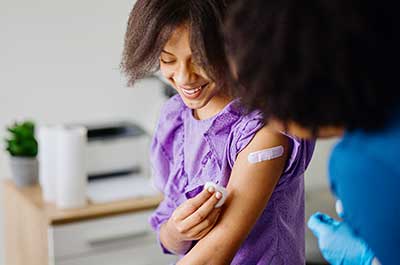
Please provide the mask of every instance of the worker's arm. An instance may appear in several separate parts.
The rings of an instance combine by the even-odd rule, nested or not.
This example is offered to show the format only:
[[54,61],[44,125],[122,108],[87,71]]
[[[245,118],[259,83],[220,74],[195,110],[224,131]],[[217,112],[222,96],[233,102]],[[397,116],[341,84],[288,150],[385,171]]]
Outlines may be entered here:
[[[329,253],[332,264],[349,264],[353,260],[358,260],[358,264],[369,264],[374,254],[384,264],[395,264],[398,260],[397,252],[400,248],[400,231],[399,227],[400,213],[400,198],[398,189],[400,182],[398,166],[395,155],[398,151],[398,145],[386,145],[386,140],[382,139],[382,144],[375,142],[371,143],[369,138],[363,138],[344,141],[337,145],[333,151],[329,166],[331,185],[336,196],[342,203],[344,225],[348,226],[351,232],[347,233],[347,239],[343,239],[341,244],[329,244],[332,238],[345,238],[341,233],[342,229],[335,226],[336,222],[326,221],[330,226],[324,225],[324,219],[314,223],[313,230],[334,231],[339,230],[330,236],[325,233],[319,233],[319,241],[324,241],[324,237],[327,239],[323,246],[326,250],[321,253]],[[355,247],[356,245],[365,247]]]
[[[267,127],[263,127],[255,136],[248,146],[239,153],[235,162],[227,188],[228,192],[228,197],[225,203],[223,211],[215,227],[203,238],[197,243],[185,257],[178,262],[178,265],[200,265],[209,264],[215,265],[230,264],[237,251],[252,229],[257,220],[265,208],[276,185],[284,169],[288,155],[288,141],[287,137]],[[284,146],[284,155],[278,158],[253,164],[248,162],[248,155],[253,152],[269,148],[275,147],[280,145]]]

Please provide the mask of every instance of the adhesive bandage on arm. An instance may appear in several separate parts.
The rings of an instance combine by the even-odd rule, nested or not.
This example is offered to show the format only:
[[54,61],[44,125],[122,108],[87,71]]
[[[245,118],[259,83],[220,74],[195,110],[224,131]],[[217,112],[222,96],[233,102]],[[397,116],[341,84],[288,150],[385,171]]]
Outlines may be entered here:
[[284,153],[284,147],[282,146],[278,146],[276,147],[270,148],[254,152],[250,153],[248,156],[248,161],[253,164],[265,161],[270,160],[281,157]]
[[215,208],[217,208],[221,207],[224,203],[225,201],[227,196],[227,192],[226,188],[223,187],[219,185],[212,182],[206,182],[204,186],[204,189],[209,189],[207,188],[212,187],[214,188],[216,192],[220,192],[222,195],[218,202],[215,206]]

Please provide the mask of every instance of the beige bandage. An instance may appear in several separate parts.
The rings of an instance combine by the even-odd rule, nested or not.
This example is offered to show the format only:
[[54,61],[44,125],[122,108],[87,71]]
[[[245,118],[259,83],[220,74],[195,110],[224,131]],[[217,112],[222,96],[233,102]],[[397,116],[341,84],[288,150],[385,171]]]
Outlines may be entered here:
[[255,164],[260,162],[274,159],[280,157],[284,154],[284,147],[282,146],[278,146],[276,147],[270,148],[258,151],[251,153],[248,155],[248,159],[249,163]]

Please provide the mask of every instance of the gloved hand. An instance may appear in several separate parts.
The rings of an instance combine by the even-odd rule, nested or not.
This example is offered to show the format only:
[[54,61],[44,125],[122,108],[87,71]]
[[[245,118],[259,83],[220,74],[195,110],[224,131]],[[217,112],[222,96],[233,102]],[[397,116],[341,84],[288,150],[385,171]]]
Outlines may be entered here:
[[308,226],[318,239],[318,244],[322,254],[329,263],[333,265],[371,265],[373,260],[375,261],[373,252],[371,250],[362,239],[356,237],[353,233],[348,225],[344,222],[340,222],[325,214],[317,212],[311,216],[308,222]]

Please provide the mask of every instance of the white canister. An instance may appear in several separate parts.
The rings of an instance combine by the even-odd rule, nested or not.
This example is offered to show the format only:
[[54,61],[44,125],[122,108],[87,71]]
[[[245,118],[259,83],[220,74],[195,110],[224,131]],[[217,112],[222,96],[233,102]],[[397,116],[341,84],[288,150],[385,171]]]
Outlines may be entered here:
[[56,188],[58,170],[57,161],[58,151],[57,153],[58,143],[58,135],[59,131],[63,128],[61,125],[43,125],[38,127],[37,133],[38,143],[39,176],[39,181],[42,191],[42,195],[45,202],[52,203],[56,202]]
[[58,131],[57,160],[58,160],[57,167],[57,186],[56,203],[57,207],[62,209],[73,208],[77,208],[85,206],[87,202],[86,196],[87,184],[86,162],[87,158],[86,156],[87,148],[87,128],[80,126],[70,126]]

